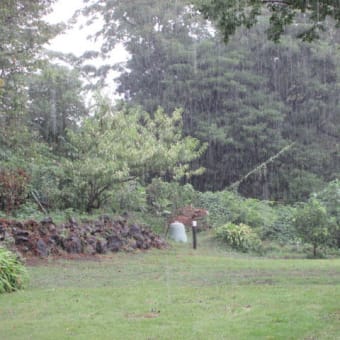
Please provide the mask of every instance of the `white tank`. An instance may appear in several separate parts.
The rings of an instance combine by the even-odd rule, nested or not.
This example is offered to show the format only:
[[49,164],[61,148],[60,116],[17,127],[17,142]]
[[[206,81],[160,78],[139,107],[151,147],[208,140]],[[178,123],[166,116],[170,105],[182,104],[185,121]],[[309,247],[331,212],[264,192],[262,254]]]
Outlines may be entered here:
[[169,225],[169,238],[177,242],[182,242],[187,243],[187,237],[185,228],[184,224],[177,221],[174,222]]

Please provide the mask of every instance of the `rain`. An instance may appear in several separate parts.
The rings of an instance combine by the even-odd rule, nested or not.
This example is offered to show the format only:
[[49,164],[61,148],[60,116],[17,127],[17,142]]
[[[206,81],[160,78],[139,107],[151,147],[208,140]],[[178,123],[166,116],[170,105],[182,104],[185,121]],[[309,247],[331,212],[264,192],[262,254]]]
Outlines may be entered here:
[[340,69],[339,0],[298,1],[202,0],[33,0],[3,1],[0,6],[0,295],[2,299],[0,333],[7,339],[44,339],[93,338],[122,339],[337,339],[340,332],[338,298],[340,294]]

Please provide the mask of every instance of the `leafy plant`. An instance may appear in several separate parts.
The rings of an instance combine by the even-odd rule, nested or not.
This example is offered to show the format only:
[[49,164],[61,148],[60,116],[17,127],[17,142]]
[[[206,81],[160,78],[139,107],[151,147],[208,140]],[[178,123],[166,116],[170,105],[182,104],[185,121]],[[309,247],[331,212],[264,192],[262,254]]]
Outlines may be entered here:
[[116,212],[129,211],[146,211],[146,190],[139,182],[135,180],[131,180],[131,181],[124,183],[119,184],[115,186],[112,192],[112,197],[111,206],[112,210]]
[[69,197],[75,199],[69,200],[71,206],[89,212],[102,207],[109,202],[112,197],[112,191],[117,185],[131,181],[148,182],[154,177],[168,177],[174,180],[178,180],[202,172],[201,168],[194,170],[189,167],[190,162],[199,157],[205,149],[196,138],[184,137],[182,133],[182,116],[179,109],[168,115],[160,109],[151,115],[136,108],[123,107],[119,110],[111,108],[111,103],[100,101],[96,115],[85,120],[79,131],[68,131],[68,137],[70,141],[70,157],[64,160],[63,166],[65,171],[62,185],[66,192],[70,193]]
[[293,242],[297,241],[297,237],[296,230],[294,224],[294,218],[295,208],[288,205],[284,205],[278,204],[271,207],[274,220],[270,223],[264,223],[260,229],[260,233],[261,239],[265,240],[276,241],[282,245],[289,244]]
[[240,206],[242,201],[241,197],[234,193],[229,191],[220,191],[218,192],[210,192],[198,193],[196,206],[198,206],[207,209],[209,212],[209,222],[212,227],[217,227],[227,223],[228,222],[234,222],[240,214]]
[[253,199],[245,199],[239,195],[233,192],[224,190],[226,191],[198,193],[196,205],[204,208],[209,211],[209,222],[212,227],[217,227],[230,222],[236,224],[245,224],[257,229],[258,232],[262,239],[269,238],[273,239],[283,236],[280,234],[285,233],[285,242],[293,236],[295,230],[292,226],[291,219],[292,213],[289,207],[286,209],[280,206],[275,206],[270,202]]
[[260,251],[261,247],[261,241],[255,231],[248,226],[244,224],[238,224],[228,223],[216,229],[216,234],[217,238],[221,240],[225,243],[232,248],[243,252],[254,251]]
[[316,195],[316,196],[322,203],[325,207],[328,215],[330,218],[332,224],[333,222],[334,228],[335,238],[338,248],[340,248],[340,180],[334,180],[329,183],[323,190]]
[[29,181],[30,180],[28,174],[22,169],[15,169],[11,170],[7,169],[2,169],[0,172],[0,209],[5,211],[9,213],[18,208],[25,200],[27,193]]
[[235,218],[234,222],[246,224],[251,226],[255,228],[262,228],[266,226],[272,226],[276,218],[276,212],[267,201],[261,201],[257,199],[243,199],[237,206],[237,216],[235,213]]
[[155,178],[147,187],[146,190],[148,206],[150,210],[158,214],[162,213],[167,210],[174,211],[179,208],[193,203],[197,194],[193,187],[190,184],[182,185],[176,182],[166,182],[159,178]]
[[7,292],[12,292],[23,288],[28,280],[28,274],[25,267],[20,261],[15,254],[8,250],[0,246],[0,294]]
[[308,243],[311,243],[313,247],[313,256],[316,257],[317,253],[317,248],[322,245],[328,245],[330,240],[332,236],[332,225],[328,216],[326,209],[319,200],[313,197],[307,203],[300,206],[296,211],[295,219],[295,223],[296,229],[302,240]]

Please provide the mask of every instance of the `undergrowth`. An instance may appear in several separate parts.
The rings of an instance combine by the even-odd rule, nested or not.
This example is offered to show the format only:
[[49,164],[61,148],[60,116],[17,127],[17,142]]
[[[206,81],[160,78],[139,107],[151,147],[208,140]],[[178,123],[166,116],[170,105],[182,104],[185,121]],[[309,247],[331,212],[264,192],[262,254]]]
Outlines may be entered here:
[[8,292],[13,292],[23,288],[27,284],[28,280],[28,274],[24,265],[15,254],[8,250],[0,246],[0,294]]

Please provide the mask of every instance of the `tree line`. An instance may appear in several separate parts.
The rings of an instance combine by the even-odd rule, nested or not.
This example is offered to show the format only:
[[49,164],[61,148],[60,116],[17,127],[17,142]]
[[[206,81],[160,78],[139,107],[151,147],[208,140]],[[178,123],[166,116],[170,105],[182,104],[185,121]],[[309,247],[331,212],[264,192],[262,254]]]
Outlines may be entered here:
[[[294,22],[281,16],[282,25],[272,19],[266,9],[252,13],[258,21],[234,21],[240,17],[234,10],[233,16],[223,12],[222,8],[233,8],[222,1],[215,1],[210,9],[203,3],[155,1],[91,1],[76,15],[85,15],[90,22],[100,15],[104,25],[93,36],[103,40],[101,51],[87,51],[81,58],[59,56],[73,68],[51,62],[56,55],[43,49],[43,45],[65,28],[61,25],[49,25],[43,19],[55,1],[15,1],[2,2],[0,20],[1,39],[0,62],[0,147],[2,187],[7,189],[9,199],[3,192],[1,200],[3,210],[20,203],[27,192],[36,192],[37,199],[47,206],[91,211],[108,203],[126,182],[147,187],[155,178],[192,185],[197,191],[218,191],[226,189],[236,183],[238,192],[246,197],[289,202],[306,201],[311,193],[320,190],[339,176],[339,55],[337,31],[338,7],[326,1],[324,6],[334,6],[333,18],[327,16],[328,12],[319,12],[319,18],[327,30],[318,29],[319,41],[307,42],[296,39],[304,28],[316,33],[316,27],[303,16],[297,16]],[[98,95],[90,108],[84,99],[85,85],[82,79],[89,76],[92,80],[92,91],[100,91],[101,84],[111,76],[111,69],[119,71],[117,92],[124,99],[115,103]],[[96,56],[108,57],[118,43],[123,44],[130,56],[126,64],[104,64],[95,68],[89,60]],[[267,32],[274,29],[281,43],[267,39]],[[201,12],[217,23],[217,29],[202,16]],[[14,179],[18,188],[10,187]],[[255,5],[263,9],[263,1]],[[280,154],[290,144],[290,149]],[[227,25],[234,22],[234,28]]]

